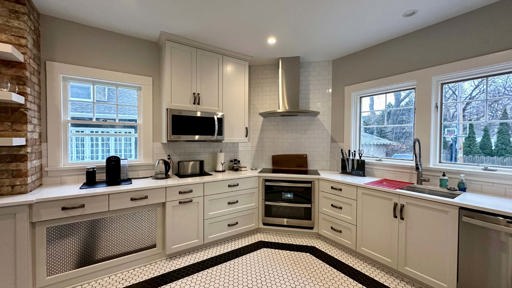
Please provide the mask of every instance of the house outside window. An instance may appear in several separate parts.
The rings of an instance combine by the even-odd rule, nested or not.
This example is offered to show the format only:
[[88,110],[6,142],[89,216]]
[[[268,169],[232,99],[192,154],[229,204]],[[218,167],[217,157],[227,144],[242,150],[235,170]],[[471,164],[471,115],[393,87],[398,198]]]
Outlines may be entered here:
[[453,81],[446,81],[441,84],[440,109],[440,162],[446,164],[455,164],[459,165],[512,167],[512,147],[511,143],[512,111],[512,72],[488,75],[472,78]]
[[127,159],[132,163],[152,164],[152,123],[152,79],[150,77],[46,61],[48,114],[48,170],[53,171],[68,167],[82,167],[86,165],[103,165],[108,156],[115,155]]
[[412,147],[414,137],[415,101],[415,88],[408,88],[392,91],[388,91],[359,96],[359,133],[358,137],[359,149],[363,151],[366,157],[386,158],[400,160],[413,160]]
[[138,140],[139,112],[138,105],[140,88],[135,86],[129,86],[110,83],[105,83],[83,79],[65,77],[62,82],[65,100],[67,104],[67,114],[65,118],[68,123],[67,127],[68,137],[68,157],[67,162],[72,163],[102,161],[112,154],[130,160],[138,160]]

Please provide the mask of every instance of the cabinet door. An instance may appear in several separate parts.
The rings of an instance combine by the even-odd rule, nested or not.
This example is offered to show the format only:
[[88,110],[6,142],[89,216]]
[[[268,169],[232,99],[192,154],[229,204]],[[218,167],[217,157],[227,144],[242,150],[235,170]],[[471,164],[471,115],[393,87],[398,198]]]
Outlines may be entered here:
[[203,244],[203,197],[197,197],[188,199],[166,202],[166,218],[165,222],[166,227],[165,231],[166,237],[166,253],[171,253]]
[[397,195],[363,188],[358,188],[357,215],[357,251],[375,260],[395,268],[397,267],[398,245],[398,222],[393,213],[395,204],[398,206],[399,198]]
[[248,93],[249,67],[247,62],[224,56],[223,59],[223,108],[225,123],[225,130],[224,142],[248,142],[248,109],[249,105],[248,100]]
[[[170,97],[170,107],[177,109],[196,110],[196,105],[194,105],[194,100],[193,93],[196,92],[196,49],[191,47],[171,42],[166,42],[166,49],[164,57],[164,64],[169,67],[164,67],[163,72],[162,80],[164,84],[162,90],[163,98]],[[168,88],[164,83],[169,83]]]
[[218,54],[213,53],[197,49],[197,87],[195,92],[199,93],[198,100],[197,110],[202,111],[206,111],[217,112],[222,111],[222,56]]
[[29,214],[28,207],[23,206],[0,208],[0,239],[0,275],[1,287],[11,288],[32,287],[31,269],[32,265],[30,258],[31,244],[29,237]]
[[453,206],[441,204],[435,202],[400,196],[400,203],[403,207],[403,220],[399,220],[399,257],[398,268],[401,272],[418,279],[434,287],[456,287],[457,265],[458,219],[458,208]]

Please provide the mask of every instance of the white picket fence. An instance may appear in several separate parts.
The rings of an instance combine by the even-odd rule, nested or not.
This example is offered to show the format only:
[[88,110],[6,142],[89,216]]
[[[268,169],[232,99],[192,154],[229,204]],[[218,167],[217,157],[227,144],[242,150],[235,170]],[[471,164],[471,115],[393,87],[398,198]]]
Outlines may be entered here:
[[138,140],[138,136],[134,128],[109,128],[69,127],[69,147],[68,151],[69,157],[68,161],[72,163],[75,162],[100,161],[105,160],[108,156],[115,155],[129,160],[133,160],[137,159]]

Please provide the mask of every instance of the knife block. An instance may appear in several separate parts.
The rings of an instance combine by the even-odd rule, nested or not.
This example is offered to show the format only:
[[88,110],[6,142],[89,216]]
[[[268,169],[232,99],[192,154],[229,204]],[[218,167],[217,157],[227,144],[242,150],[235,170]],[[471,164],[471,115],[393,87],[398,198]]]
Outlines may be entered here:
[[[350,159],[341,158],[341,174],[346,174],[350,175],[357,176],[365,177],[365,160],[360,159],[348,158]],[[347,167],[347,163],[349,167]]]

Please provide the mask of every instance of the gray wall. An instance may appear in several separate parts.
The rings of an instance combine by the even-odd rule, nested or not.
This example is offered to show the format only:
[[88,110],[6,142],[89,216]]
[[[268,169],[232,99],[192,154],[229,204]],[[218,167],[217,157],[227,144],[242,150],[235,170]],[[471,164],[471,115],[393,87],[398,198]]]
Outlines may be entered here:
[[333,63],[333,78],[332,117],[331,124],[333,141],[343,143],[343,120],[345,108],[344,103],[344,86],[359,83],[429,67],[483,55],[512,48],[512,0],[503,0],[493,4],[411,33],[403,36],[337,59]]
[[[43,142],[46,142],[46,96],[45,61],[51,61],[97,68],[153,77],[153,113],[160,113],[159,103],[160,73],[160,52],[159,45],[155,42],[140,39],[79,24],[45,15],[41,15],[40,21],[42,73],[41,77],[43,106],[43,115],[42,132]],[[160,137],[160,123],[156,122],[154,126],[153,137],[156,143]]]

